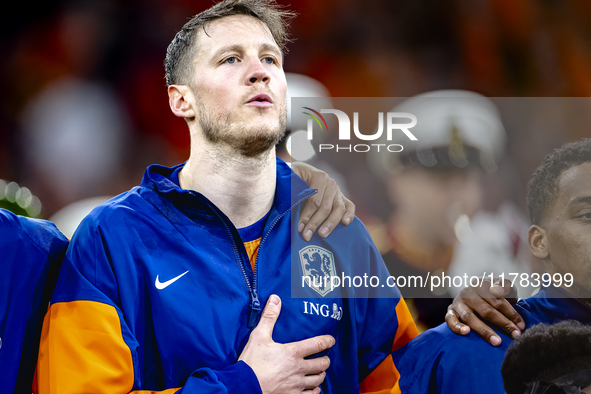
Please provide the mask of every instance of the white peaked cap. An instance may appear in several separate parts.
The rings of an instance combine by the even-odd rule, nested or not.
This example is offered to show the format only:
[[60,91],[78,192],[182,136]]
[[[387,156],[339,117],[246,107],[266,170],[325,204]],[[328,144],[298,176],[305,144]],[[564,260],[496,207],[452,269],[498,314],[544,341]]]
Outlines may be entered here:
[[[480,163],[486,170],[493,170],[503,154],[506,135],[498,109],[490,99],[478,93],[462,90],[440,90],[422,94],[409,98],[393,108],[390,112],[397,112],[410,113],[416,116],[417,122],[415,126],[409,129],[418,141],[412,141],[403,133],[393,133],[392,138],[388,143],[401,144],[404,148],[404,154],[428,151],[437,148],[447,148],[455,141],[460,140],[463,145],[477,149],[480,157]],[[396,165],[396,155],[386,154],[376,154],[370,160],[371,164],[381,166],[378,170],[386,170],[391,171]]]

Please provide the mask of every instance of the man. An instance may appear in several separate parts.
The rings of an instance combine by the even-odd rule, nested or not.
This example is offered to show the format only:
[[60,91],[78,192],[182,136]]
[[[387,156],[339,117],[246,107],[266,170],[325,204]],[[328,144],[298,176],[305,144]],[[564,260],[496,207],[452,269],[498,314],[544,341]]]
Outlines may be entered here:
[[[168,49],[166,64],[169,104],[173,113],[187,121],[191,136],[191,156],[185,164],[171,168],[149,166],[141,185],[99,206],[81,224],[73,238],[43,327],[38,366],[39,393],[125,393],[137,390],[197,393],[280,393],[310,392],[357,393],[362,382],[366,390],[396,392],[397,373],[388,354],[416,335],[416,329],[397,288],[386,288],[381,298],[370,298],[372,290],[340,289],[321,290],[309,283],[300,289],[304,299],[291,298],[289,282],[303,277],[304,262],[322,258],[324,266],[352,275],[364,272],[378,277],[386,284],[387,271],[364,226],[356,219],[347,227],[338,226],[328,239],[312,236],[297,223],[302,203],[315,193],[282,162],[275,159],[274,147],[285,130],[285,77],[283,72],[284,20],[292,16],[268,0],[227,0],[194,17],[181,29]],[[290,264],[292,254],[303,256],[294,264]],[[320,229],[321,236],[333,229]]]
[[0,372],[0,393],[31,393],[43,318],[58,276],[59,271],[68,243],[67,239],[49,222],[17,215],[4,209],[0,209],[0,262],[3,270],[0,280]]
[[541,394],[546,393],[591,394],[591,326],[583,325],[578,322],[569,320],[550,325],[540,324],[530,328],[518,339],[512,343],[502,364],[502,373],[506,394]]
[[[522,317],[527,327],[540,323],[552,324],[565,320],[575,320],[587,325],[591,325],[591,262],[589,258],[591,251],[591,139],[585,139],[563,146],[547,156],[540,167],[535,171],[529,184],[528,205],[532,225],[529,230],[528,239],[532,254],[545,263],[553,283],[533,275],[528,279],[543,284],[538,294],[518,302],[515,308]],[[404,393],[504,393],[501,365],[507,349],[513,339],[495,329],[496,335],[503,340],[498,347],[494,347],[479,338],[473,331],[464,337],[453,334],[446,326],[442,325],[426,332],[393,354],[393,359],[401,374],[400,387]]]
[[[501,227],[499,237],[512,247],[495,246],[486,251],[486,256],[464,258],[470,262],[460,269],[458,257],[466,254],[465,240],[467,236],[458,231],[459,223],[468,223],[475,234],[479,233],[478,224],[485,221],[488,229],[493,225],[492,220],[483,219],[482,200],[482,172],[494,172],[502,155],[506,136],[499,112],[492,101],[477,93],[461,90],[439,90],[418,95],[405,100],[390,111],[414,114],[419,122],[411,129],[418,137],[418,141],[409,141],[403,133],[396,134],[390,143],[404,144],[404,150],[398,154],[383,152],[369,156],[372,166],[386,187],[394,209],[387,224],[390,250],[382,256],[392,276],[421,277],[425,280],[430,276],[457,270],[480,276],[485,272],[497,272],[507,265],[512,267],[511,272],[518,272],[514,259],[508,258],[513,248],[508,231]],[[453,286],[432,288],[408,287],[400,289],[413,313],[414,319],[421,331],[437,326],[443,322],[452,296],[458,295]],[[495,263],[486,265],[491,259]]]

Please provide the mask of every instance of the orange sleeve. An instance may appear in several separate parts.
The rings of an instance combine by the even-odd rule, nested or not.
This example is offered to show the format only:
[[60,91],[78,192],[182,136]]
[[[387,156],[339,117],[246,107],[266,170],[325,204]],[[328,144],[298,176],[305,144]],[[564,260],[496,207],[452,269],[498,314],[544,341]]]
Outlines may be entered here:
[[[398,382],[400,375],[393,362],[391,354],[381,362],[381,364],[368,375],[360,385],[360,393],[385,394],[401,394]],[[396,314],[398,322],[398,326],[393,345],[392,352],[405,345],[418,335],[418,331],[405,301],[401,298],[396,307]]]
[[[52,304],[43,323],[37,368],[35,392],[40,394],[61,393],[90,393],[97,394],[130,393],[134,384],[134,371],[131,351],[123,339],[119,316],[114,306],[92,301],[73,301]],[[158,392],[170,394],[180,390],[176,388]],[[153,393],[150,391],[136,391],[136,393]]]

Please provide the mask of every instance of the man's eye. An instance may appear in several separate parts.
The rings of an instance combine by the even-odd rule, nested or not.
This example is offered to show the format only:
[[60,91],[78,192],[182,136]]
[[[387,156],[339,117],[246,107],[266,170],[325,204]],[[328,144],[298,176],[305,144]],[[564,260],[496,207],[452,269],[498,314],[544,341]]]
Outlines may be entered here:
[[587,212],[587,213],[580,214],[578,217],[580,218],[587,219],[591,220],[591,212]]
[[264,60],[265,63],[269,64],[273,64],[275,63],[275,59],[272,57],[265,57]]
[[226,63],[232,64],[235,63],[237,59],[235,58],[237,57],[231,56],[233,57],[229,57],[224,60],[225,64]]

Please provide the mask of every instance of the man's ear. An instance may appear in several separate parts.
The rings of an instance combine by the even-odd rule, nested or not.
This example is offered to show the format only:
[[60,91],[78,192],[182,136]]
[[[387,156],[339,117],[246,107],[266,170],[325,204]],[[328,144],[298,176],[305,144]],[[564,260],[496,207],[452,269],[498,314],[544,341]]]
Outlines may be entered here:
[[548,245],[548,240],[546,231],[544,228],[537,225],[533,225],[529,228],[528,235],[528,240],[530,248],[531,253],[537,258],[541,260],[545,260],[549,256]]
[[172,111],[175,116],[185,118],[187,121],[195,119],[194,96],[190,88],[185,85],[172,85],[168,87],[169,105]]

